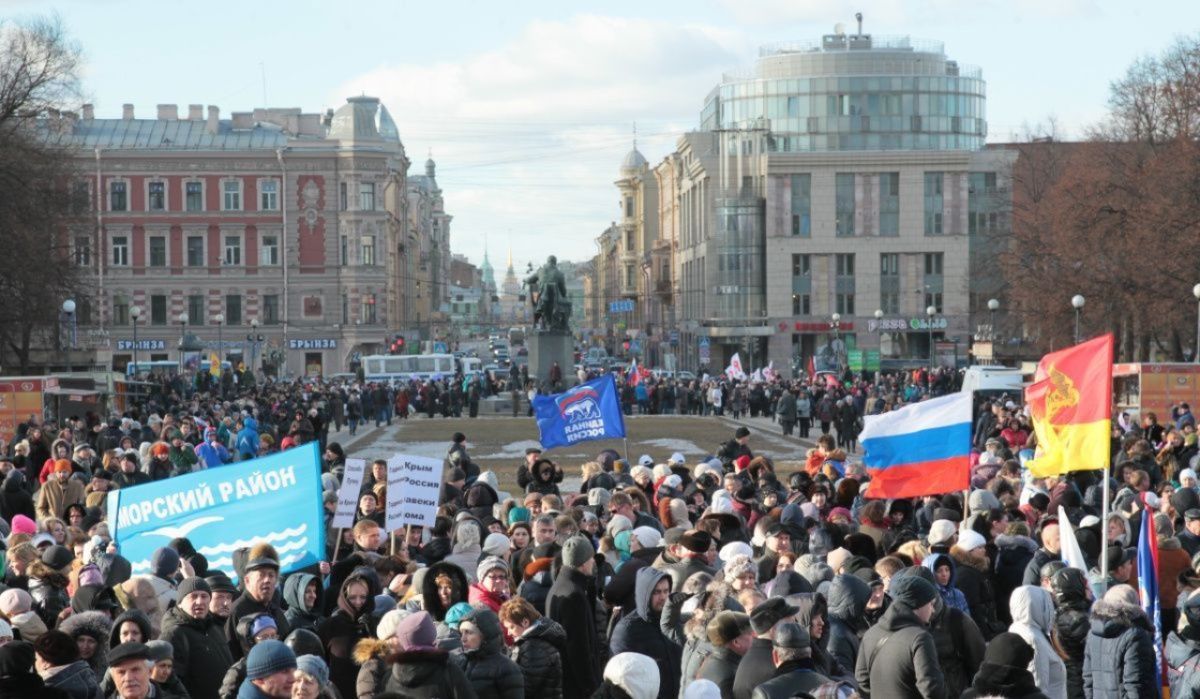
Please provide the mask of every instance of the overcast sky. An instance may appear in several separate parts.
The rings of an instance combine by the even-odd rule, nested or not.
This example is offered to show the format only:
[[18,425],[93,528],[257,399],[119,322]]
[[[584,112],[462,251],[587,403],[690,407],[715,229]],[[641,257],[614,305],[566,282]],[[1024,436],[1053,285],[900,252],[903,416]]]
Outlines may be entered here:
[[360,93],[381,97],[395,118],[415,173],[432,151],[452,224],[452,249],[480,262],[486,233],[492,263],[502,272],[509,245],[519,269],[552,251],[567,259],[585,259],[596,253],[595,239],[618,214],[615,180],[637,124],[638,146],[653,165],[671,151],[678,135],[697,126],[702,101],[724,72],[751,66],[760,44],[789,40],[816,40],[840,21],[853,29],[854,11],[864,12],[865,32],[941,40],[951,58],[981,67],[988,84],[987,114],[992,142],[1012,140],[1028,125],[1056,117],[1066,136],[1076,136],[1103,116],[1109,86],[1137,57],[1161,51],[1180,32],[1200,32],[1200,1],[1097,0],[736,0],[564,2],[538,1],[482,2],[328,1],[182,2],[103,0],[48,2],[0,0],[0,16],[11,18],[57,10],[86,54],[85,89],[101,117],[119,117],[122,103],[134,103],[139,116],[153,116],[156,103],[219,105],[223,115],[266,105],[320,112]]

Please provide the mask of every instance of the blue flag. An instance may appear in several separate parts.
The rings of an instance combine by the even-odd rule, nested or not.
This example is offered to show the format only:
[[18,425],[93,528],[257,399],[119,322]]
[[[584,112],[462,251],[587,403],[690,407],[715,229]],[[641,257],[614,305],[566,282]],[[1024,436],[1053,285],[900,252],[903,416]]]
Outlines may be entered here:
[[1139,594],[1141,606],[1154,629],[1154,637],[1156,682],[1155,686],[1159,689],[1158,696],[1162,696],[1163,642],[1159,593],[1158,566],[1158,549],[1154,516],[1154,509],[1147,505],[1143,496],[1143,510],[1136,558]]
[[615,380],[610,373],[602,377],[579,385],[562,393],[533,397],[533,409],[539,429],[542,446],[547,449],[562,446],[568,446],[584,441],[625,437],[625,428],[619,402]]
[[209,570],[222,570],[236,580],[232,557],[234,551],[261,541],[272,544],[280,556],[281,574],[317,563],[325,558],[324,523],[318,445],[314,443],[261,458],[109,492],[107,502],[108,521],[120,554],[131,562],[133,575],[151,574],[151,555],[177,537],[186,537],[208,561]]

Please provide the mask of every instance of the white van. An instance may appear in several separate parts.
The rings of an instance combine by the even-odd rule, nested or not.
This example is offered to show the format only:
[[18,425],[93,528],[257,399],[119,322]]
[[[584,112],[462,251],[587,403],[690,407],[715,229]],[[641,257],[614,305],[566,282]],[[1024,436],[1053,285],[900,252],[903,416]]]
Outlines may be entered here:
[[979,365],[967,367],[963,377],[961,391],[972,393],[974,397],[974,403],[977,407],[983,400],[993,400],[1004,396],[1018,404],[1022,403],[1024,384],[1022,369],[999,366],[987,366]]

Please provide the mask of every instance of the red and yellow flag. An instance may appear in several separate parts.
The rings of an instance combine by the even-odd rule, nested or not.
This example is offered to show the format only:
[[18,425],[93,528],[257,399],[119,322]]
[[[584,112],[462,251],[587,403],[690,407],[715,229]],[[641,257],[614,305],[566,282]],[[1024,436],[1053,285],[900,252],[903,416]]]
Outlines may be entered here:
[[1114,343],[1112,334],[1108,334],[1063,350],[1045,355],[1040,362],[1032,384],[1025,390],[1025,398],[1030,410],[1038,446],[1035,458],[1025,464],[1036,478],[1080,470],[1108,469],[1110,461],[1112,378]]

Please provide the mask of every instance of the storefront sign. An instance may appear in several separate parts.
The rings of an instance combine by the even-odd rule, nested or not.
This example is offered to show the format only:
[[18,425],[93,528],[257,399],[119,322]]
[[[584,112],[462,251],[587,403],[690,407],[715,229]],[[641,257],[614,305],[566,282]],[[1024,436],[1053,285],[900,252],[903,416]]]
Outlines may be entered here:
[[[926,331],[930,330],[930,321],[925,318],[914,317],[909,319],[899,318],[870,319],[867,326],[868,332],[895,332]],[[944,316],[933,318],[932,325],[933,330],[947,329],[949,320]]]
[[296,350],[314,350],[337,349],[337,339],[289,339],[289,349]]
[[[833,331],[833,327],[830,322],[807,322],[797,321],[793,323],[783,321],[778,324],[779,331],[784,332],[790,331],[800,333],[828,333]],[[841,321],[837,326],[838,332],[850,332],[854,331],[854,322],[850,321]]]
[[131,340],[117,340],[117,351],[131,351],[135,349],[143,351],[166,350],[166,344],[164,340],[143,339],[139,339],[136,343]]

